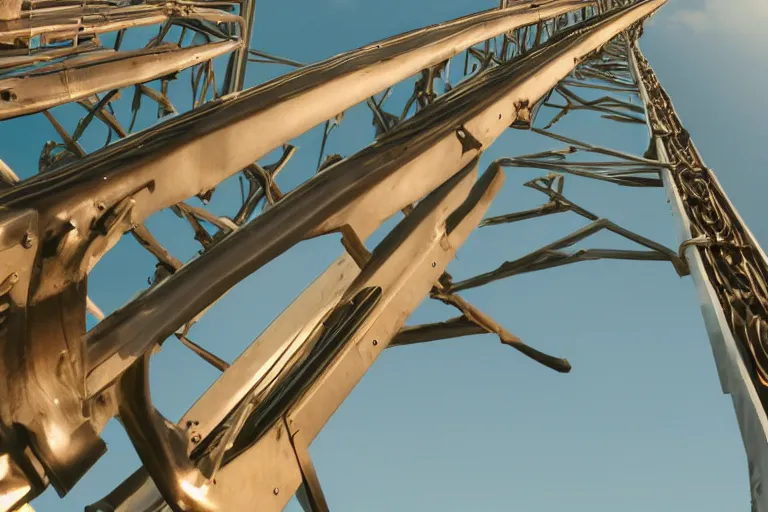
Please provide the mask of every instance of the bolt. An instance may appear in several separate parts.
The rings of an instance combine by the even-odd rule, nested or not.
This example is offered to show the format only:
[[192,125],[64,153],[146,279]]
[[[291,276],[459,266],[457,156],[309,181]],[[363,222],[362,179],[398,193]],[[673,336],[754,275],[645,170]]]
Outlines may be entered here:
[[274,495],[278,495],[279,493],[279,487],[278,489],[277,487],[273,489],[273,493]]
[[27,232],[24,236],[22,242],[22,246],[27,249],[31,248],[35,240],[34,236],[31,232]]
[[200,442],[201,441],[201,437],[200,434],[194,434],[191,439],[192,442],[196,444]]

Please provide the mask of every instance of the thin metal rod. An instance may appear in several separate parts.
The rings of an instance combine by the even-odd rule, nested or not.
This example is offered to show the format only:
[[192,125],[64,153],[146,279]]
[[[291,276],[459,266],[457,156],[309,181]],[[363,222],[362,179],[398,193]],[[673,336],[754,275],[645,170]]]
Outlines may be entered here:
[[205,361],[219,370],[223,372],[231,366],[227,362],[190,340],[186,335],[180,334],[176,334],[177,339],[184,345],[200,357]]
[[488,331],[471,320],[464,316],[460,316],[442,322],[403,327],[389,344],[388,348],[411,345],[441,340],[483,334],[488,334]]
[[432,297],[446,304],[453,306],[461,311],[463,315],[482,327],[488,332],[496,334],[503,344],[507,345],[545,366],[561,373],[567,373],[571,371],[571,366],[567,359],[557,358],[541,352],[524,343],[521,339],[508,331],[487,315],[459,296],[453,293],[435,292]]
[[233,72],[234,79],[232,88],[230,92],[239,91],[244,88],[245,80],[247,69],[247,63],[251,42],[254,24],[256,5],[256,0],[241,0],[241,10],[240,14],[244,22],[243,27],[244,33],[240,35],[244,45],[237,51],[236,62]]

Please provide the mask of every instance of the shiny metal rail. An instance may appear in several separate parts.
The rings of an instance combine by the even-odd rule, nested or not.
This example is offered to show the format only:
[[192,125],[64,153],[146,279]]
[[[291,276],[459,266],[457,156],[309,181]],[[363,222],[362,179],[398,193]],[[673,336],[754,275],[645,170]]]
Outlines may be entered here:
[[666,194],[679,226],[680,255],[686,259],[695,285],[719,374],[723,391],[731,395],[747,454],[754,512],[768,511],[768,419],[765,408],[768,397],[768,359],[765,352],[768,347],[768,258],[728,198],[712,170],[707,167],[676,112],[670,99],[634,39],[630,51],[630,63],[646,107],[649,131],[652,139],[649,151],[661,161],[673,166],[662,173]]
[[[53,107],[91,97],[95,94],[155,80],[215,58],[242,49],[242,41],[224,41],[186,48],[177,48],[171,45],[147,48],[128,52],[96,52],[87,54],[85,58],[71,59],[63,65],[46,67],[22,76],[0,79],[0,94],[8,97],[7,101],[0,100],[0,120],[43,111]],[[230,18],[243,21],[238,15]]]
[[[9,76],[0,78],[0,120],[40,112],[57,106],[91,97],[96,94],[162,78],[228,53],[237,52],[239,63],[247,54],[243,49],[248,40],[250,22],[239,15],[215,9],[174,2],[161,3],[139,3],[132,5],[102,5],[58,6],[23,12],[26,16],[14,21],[0,21],[0,44],[9,45],[15,49],[0,51],[0,71]],[[160,24],[164,31],[173,24],[188,27],[206,37],[208,44],[181,48],[176,43],[148,44],[145,48],[129,51],[119,51],[119,41],[127,29]],[[120,34],[115,48],[103,48],[96,36],[110,32]],[[226,33],[217,27],[228,24],[238,27],[237,34]],[[30,68],[24,67],[54,59],[58,60],[53,64]],[[29,48],[35,37],[40,37],[42,49]],[[62,42],[71,42],[69,46],[60,47]]]

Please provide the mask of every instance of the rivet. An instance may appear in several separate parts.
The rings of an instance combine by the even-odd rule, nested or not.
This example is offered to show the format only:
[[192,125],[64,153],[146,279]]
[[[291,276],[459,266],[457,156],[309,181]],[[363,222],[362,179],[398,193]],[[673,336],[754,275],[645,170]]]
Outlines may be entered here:
[[436,266],[436,262],[432,262],[432,267],[435,268]]
[[196,444],[200,442],[201,441],[201,437],[200,434],[196,434],[192,436],[191,441]]
[[274,488],[273,490],[273,494],[276,495],[280,494],[279,493],[279,488]]
[[372,342],[373,346],[377,346],[378,344],[378,340],[374,339]]

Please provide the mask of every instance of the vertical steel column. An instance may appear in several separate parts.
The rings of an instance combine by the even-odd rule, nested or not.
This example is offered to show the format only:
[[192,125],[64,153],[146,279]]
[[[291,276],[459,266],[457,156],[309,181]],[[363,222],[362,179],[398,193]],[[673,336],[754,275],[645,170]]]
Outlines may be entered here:
[[[638,85],[645,110],[652,141],[650,151],[655,151],[660,161],[674,164],[671,169],[662,170],[662,177],[668,201],[678,222],[681,256],[685,256],[698,295],[723,390],[732,397],[748,460],[753,512],[768,512],[768,495],[764,491],[768,486],[768,420],[760,395],[759,356],[756,352],[765,350],[762,346],[755,347],[754,342],[765,336],[766,317],[759,304],[752,312],[753,304],[740,296],[746,287],[754,303],[760,303],[766,282],[766,256],[728,198],[711,170],[705,167],[702,159],[679,120],[669,99],[641,52],[635,39],[628,38],[630,67]],[[730,239],[712,239],[697,226],[686,210],[686,194],[681,194],[673,174],[684,170],[701,174],[714,209],[722,207],[721,217],[729,224]],[[728,245],[740,251],[747,251],[757,264],[749,267],[754,276],[741,276],[749,282],[727,283],[718,267],[735,267],[739,261],[717,261],[717,255],[704,254],[705,248]],[[671,147],[673,139],[684,141],[680,144],[700,165],[699,169],[686,169],[687,165],[680,157],[680,149]],[[740,301],[748,304],[743,308],[728,296],[731,285],[736,289]],[[659,108],[664,110],[666,119],[660,119]],[[669,119],[677,121],[678,127],[670,126]]]

